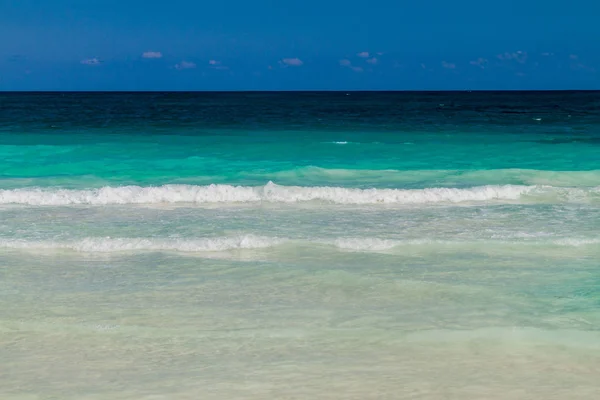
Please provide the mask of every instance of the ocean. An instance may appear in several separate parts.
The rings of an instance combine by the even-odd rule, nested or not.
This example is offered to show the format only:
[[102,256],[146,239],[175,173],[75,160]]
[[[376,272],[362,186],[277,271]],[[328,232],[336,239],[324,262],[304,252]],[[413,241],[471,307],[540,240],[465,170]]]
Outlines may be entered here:
[[600,390],[600,92],[473,92],[439,93],[298,92],[287,93],[0,93],[0,398],[6,399],[545,399],[598,398]]

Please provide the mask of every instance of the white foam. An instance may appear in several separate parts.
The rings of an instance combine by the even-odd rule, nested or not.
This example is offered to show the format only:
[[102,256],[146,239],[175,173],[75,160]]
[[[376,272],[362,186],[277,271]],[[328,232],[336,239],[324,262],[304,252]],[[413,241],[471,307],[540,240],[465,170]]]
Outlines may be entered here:
[[549,245],[571,247],[579,247],[600,244],[600,238],[564,238],[548,241],[469,240],[456,241],[448,240],[420,239],[399,240],[370,237],[350,237],[330,239],[325,238],[297,239],[251,235],[241,235],[239,236],[190,239],[144,238],[125,238],[95,237],[64,241],[59,241],[0,239],[0,248],[24,250],[68,250],[87,253],[139,252],[150,251],[168,251],[198,253],[207,252],[225,252],[235,250],[265,249],[293,243],[299,245],[322,246],[332,246],[343,251],[368,252],[385,252],[393,249],[420,246],[434,247],[481,246],[497,244],[502,245]]
[[562,238],[550,240],[533,234],[527,236],[529,239],[534,237],[540,240],[517,240],[525,236],[518,234],[511,236],[502,236],[501,240],[490,239],[458,240],[428,239],[419,239],[397,240],[378,238],[338,238],[330,241],[324,240],[320,243],[328,243],[339,249],[344,250],[360,252],[384,252],[395,248],[404,247],[426,246],[445,247],[484,246],[489,245],[528,246],[530,245],[574,247],[592,246],[600,244],[600,238]]
[[[492,185],[461,189],[457,188],[397,189],[360,189],[337,187],[316,187],[282,186],[270,182],[266,185],[257,187],[222,185],[197,186],[193,185],[168,185],[153,187],[127,186],[113,187],[104,187],[99,189],[81,190],[43,188],[24,188],[9,190],[0,190],[0,204],[49,205],[79,205],[140,204],[175,203],[219,203],[264,202],[291,203],[313,201],[320,201],[338,204],[407,204],[450,203],[518,200],[524,195],[535,193],[542,194],[548,192],[552,194],[554,188],[536,186]],[[564,197],[581,199],[587,192],[578,189],[578,193],[572,197],[568,188],[560,188]]]
[[562,239],[558,239],[553,241],[553,243],[560,246],[577,247],[585,246],[590,245],[600,244],[600,239],[594,238],[564,238]]
[[359,252],[363,251],[367,252],[372,251],[382,251],[389,250],[400,245],[402,242],[394,240],[374,238],[339,238],[332,242],[335,247],[345,250],[359,251]]
[[47,250],[60,249],[71,250],[80,252],[101,253],[136,251],[167,251],[190,252],[220,252],[241,249],[258,249],[271,247],[284,243],[285,239],[247,235],[243,235],[235,237],[218,237],[214,238],[186,239],[122,238],[87,238],[65,242],[47,241],[0,240],[0,248],[22,249],[27,250],[43,249]]

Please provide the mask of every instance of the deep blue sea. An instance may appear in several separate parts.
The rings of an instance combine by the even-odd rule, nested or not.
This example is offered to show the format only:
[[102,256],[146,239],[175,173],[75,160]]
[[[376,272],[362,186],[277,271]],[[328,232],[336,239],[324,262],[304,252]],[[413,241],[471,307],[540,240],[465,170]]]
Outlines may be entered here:
[[287,93],[0,93],[0,392],[2,399],[570,399],[600,397],[600,92],[477,92],[443,93],[296,92]]

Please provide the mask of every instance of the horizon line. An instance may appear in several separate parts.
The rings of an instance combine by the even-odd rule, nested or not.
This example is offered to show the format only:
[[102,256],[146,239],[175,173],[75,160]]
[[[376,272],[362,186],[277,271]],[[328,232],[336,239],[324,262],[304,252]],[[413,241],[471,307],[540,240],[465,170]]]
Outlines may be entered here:
[[426,89],[422,90],[416,89],[405,90],[399,89],[354,89],[350,90],[336,89],[297,89],[275,90],[231,90],[228,89],[224,90],[0,90],[0,94],[54,94],[77,93],[116,93],[129,94],[144,93],[149,94],[172,93],[188,93],[192,94],[196,93],[200,94],[205,93],[474,93],[518,93],[567,92],[573,93],[578,92],[600,92],[600,89],[453,89],[449,90],[441,89]]

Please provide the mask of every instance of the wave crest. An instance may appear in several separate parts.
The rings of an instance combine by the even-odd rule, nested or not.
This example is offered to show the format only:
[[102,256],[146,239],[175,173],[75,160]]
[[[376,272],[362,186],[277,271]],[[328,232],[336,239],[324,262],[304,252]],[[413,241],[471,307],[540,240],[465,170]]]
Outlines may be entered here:
[[284,239],[251,235],[241,235],[243,236],[190,239],[165,239],[143,238],[87,238],[65,242],[49,241],[0,240],[0,248],[23,249],[42,249],[51,250],[56,249],[71,250],[81,252],[101,252],[150,251],[208,252],[219,252],[246,249],[258,249],[272,247],[284,243]]
[[526,195],[534,195],[541,198],[552,196],[563,201],[585,201],[591,194],[598,193],[598,189],[566,188],[558,188],[538,186],[492,185],[469,188],[386,189],[361,189],[337,187],[316,187],[282,186],[270,182],[266,185],[257,187],[222,185],[214,184],[206,186],[186,185],[168,185],[152,187],[131,186],[109,187],[87,190],[27,188],[0,190],[0,204],[47,205],[80,205],[143,204],[172,203],[240,203],[257,202],[290,203],[316,201],[338,204],[419,204],[499,201],[515,201]]
[[51,241],[0,239],[0,248],[23,250],[68,250],[86,253],[107,253],[157,251],[168,251],[190,253],[215,253],[239,250],[265,249],[279,246],[292,244],[304,246],[332,247],[343,251],[366,252],[387,252],[395,249],[411,247],[444,248],[474,248],[483,248],[487,245],[580,247],[600,245],[600,238],[559,238],[547,240],[465,240],[461,241],[426,239],[411,239],[401,240],[370,237],[351,237],[331,239],[296,239],[260,236],[248,234],[239,236],[190,239],[144,238],[123,238],[95,237],[64,241]]

